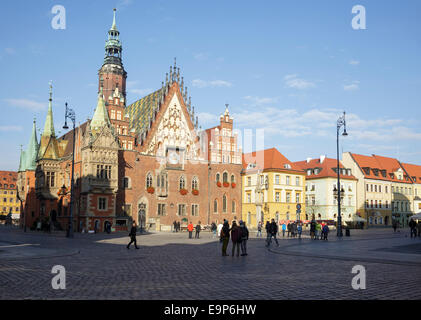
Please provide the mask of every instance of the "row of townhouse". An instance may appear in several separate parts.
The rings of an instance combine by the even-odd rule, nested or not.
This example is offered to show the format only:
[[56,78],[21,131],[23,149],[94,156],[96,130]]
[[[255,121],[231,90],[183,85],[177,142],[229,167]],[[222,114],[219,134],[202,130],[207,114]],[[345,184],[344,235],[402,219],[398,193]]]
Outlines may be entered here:
[[305,161],[291,162],[276,149],[272,148],[266,150],[243,154],[242,187],[242,217],[251,228],[255,228],[259,221],[263,222],[273,219],[281,223],[298,220],[308,221],[314,218],[320,221],[337,221],[338,209],[338,188],[341,199],[341,217],[343,222],[347,224],[354,224],[359,223],[365,226],[385,226],[392,225],[393,220],[399,222],[401,226],[406,226],[411,215],[421,210],[421,166],[399,162],[397,159],[384,157],[375,155],[367,156],[347,152],[342,154],[342,159],[339,163],[340,187],[337,181],[337,160],[322,155],[316,159],[307,158]]

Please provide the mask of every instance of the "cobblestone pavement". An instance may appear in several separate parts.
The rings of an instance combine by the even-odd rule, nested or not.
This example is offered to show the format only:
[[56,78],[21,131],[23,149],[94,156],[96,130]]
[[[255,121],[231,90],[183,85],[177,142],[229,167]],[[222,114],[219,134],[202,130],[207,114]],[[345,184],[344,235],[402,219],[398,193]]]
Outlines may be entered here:
[[[20,230],[0,227],[0,299],[200,299],[222,300],[277,299],[421,299],[421,238],[411,239],[407,230],[394,234],[391,229],[352,230],[352,237],[339,240],[331,233],[329,241],[311,240],[306,236],[302,239],[280,238],[279,247],[272,245],[269,251],[265,246],[264,238],[251,238],[248,242],[248,257],[222,257],[220,243],[207,232],[201,232],[201,239],[188,239],[187,233],[157,233],[137,236],[140,250],[126,249],[128,238],[125,233],[111,234],[75,234],[74,239],[68,239],[61,233],[49,234],[33,232],[24,233]],[[352,277],[351,268],[357,264],[365,266],[367,283],[365,290],[354,290],[351,285]],[[53,290],[51,284],[52,276],[51,270],[54,265],[63,265],[66,269],[66,290]],[[228,251],[231,255],[231,242]]]

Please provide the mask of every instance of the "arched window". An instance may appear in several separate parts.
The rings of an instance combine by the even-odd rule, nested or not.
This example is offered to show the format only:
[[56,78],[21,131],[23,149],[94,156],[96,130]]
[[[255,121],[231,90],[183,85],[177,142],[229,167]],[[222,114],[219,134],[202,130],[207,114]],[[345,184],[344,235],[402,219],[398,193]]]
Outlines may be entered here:
[[235,183],[235,176],[233,175],[231,175],[231,183]]
[[217,213],[218,211],[218,203],[216,199],[214,201],[214,213]]
[[220,180],[220,175],[218,172],[216,175],[216,182],[219,182]]
[[198,181],[197,177],[193,177],[192,182],[192,190],[198,190]]
[[225,194],[223,197],[223,212],[226,213],[227,211],[227,198]]
[[225,172],[223,174],[223,181],[224,183],[228,182],[228,174],[229,173]]
[[185,180],[184,176],[181,176],[179,182],[179,186],[180,190],[183,189],[185,189]]
[[232,213],[235,213],[236,209],[236,203],[234,199],[232,202]]
[[153,181],[152,174],[150,173],[147,174],[146,182],[146,186],[147,188],[152,187]]

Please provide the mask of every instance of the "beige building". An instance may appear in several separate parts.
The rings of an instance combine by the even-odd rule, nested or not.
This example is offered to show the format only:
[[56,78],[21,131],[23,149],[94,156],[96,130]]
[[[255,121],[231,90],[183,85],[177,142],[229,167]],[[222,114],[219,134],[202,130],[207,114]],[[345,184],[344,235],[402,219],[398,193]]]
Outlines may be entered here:
[[393,220],[399,222],[401,226],[406,226],[408,222],[409,217],[414,213],[413,209],[414,193],[412,181],[397,159],[375,155],[369,156],[361,155],[348,152],[343,153],[342,162],[345,166],[351,168],[355,177],[358,179],[357,188],[357,214],[366,220],[367,226],[380,226],[391,225]]

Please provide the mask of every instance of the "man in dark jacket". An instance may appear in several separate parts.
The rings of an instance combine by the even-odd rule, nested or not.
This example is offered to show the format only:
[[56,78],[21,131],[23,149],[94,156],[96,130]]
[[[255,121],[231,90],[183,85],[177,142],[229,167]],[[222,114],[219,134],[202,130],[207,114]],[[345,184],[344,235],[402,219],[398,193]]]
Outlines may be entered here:
[[131,240],[127,246],[127,249],[129,249],[131,244],[134,243],[136,249],[139,249],[139,247],[137,247],[136,234],[137,231],[136,224],[133,220],[133,223],[130,231],[129,236],[131,239]]
[[269,233],[270,237],[269,237],[266,245],[268,248],[271,243],[271,241],[272,237],[273,237],[278,247],[279,245],[278,241],[276,237],[276,236],[278,228],[276,223],[274,219],[272,219],[269,228]]
[[248,255],[247,252],[247,241],[249,237],[249,232],[245,224],[246,223],[241,220],[240,221],[241,239],[241,249],[242,253],[241,256],[244,256]]
[[228,222],[224,218],[224,222],[220,237],[221,237],[221,241],[223,242],[222,249],[222,256],[228,256],[228,254],[226,252],[229,241],[230,235],[230,230]]
[[201,231],[201,227],[200,222],[201,224],[200,220],[197,225],[195,227],[196,232],[195,234],[195,238],[197,238],[198,240],[200,232]]
[[292,227],[291,229],[291,223],[288,223],[287,228],[287,237],[290,237],[291,232],[292,230],[291,231]]
[[418,224],[414,221],[416,220],[411,219],[409,223],[410,231],[411,239],[414,235],[415,238],[417,236],[416,225]]
[[242,235],[240,227],[238,226],[237,225],[235,221],[233,221],[231,230],[232,248],[232,256],[234,256],[236,248],[237,248],[237,258],[239,255],[240,247]]

